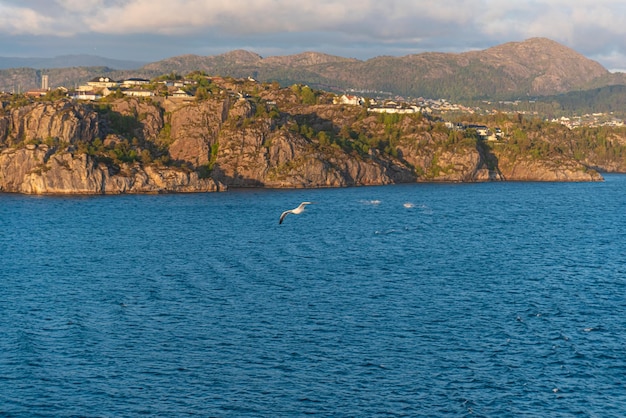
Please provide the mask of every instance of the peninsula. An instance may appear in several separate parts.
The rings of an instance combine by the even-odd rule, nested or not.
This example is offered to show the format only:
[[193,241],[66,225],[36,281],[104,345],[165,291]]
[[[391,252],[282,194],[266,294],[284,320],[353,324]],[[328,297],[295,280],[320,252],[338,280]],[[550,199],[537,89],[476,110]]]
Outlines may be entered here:
[[602,137],[591,131],[574,131],[563,125],[505,113],[497,113],[478,120],[469,114],[464,121],[450,121],[401,103],[378,103],[367,98],[351,103],[343,96],[299,84],[284,88],[275,82],[259,82],[250,78],[218,77],[195,71],[183,77],[172,74],[123,87],[121,82],[98,88],[102,97],[70,98],[61,89],[42,92],[34,97],[6,93],[0,100],[0,191],[33,194],[91,194],[209,192],[241,187],[287,188],[337,187],[419,182],[538,181],[601,181],[600,171],[624,171],[626,165],[621,153],[625,135],[618,130]]

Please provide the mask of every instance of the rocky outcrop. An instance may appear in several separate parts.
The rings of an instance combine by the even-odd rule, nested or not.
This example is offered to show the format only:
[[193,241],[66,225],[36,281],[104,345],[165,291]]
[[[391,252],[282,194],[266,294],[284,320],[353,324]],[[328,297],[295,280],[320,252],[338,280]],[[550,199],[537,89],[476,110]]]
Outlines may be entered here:
[[556,160],[548,161],[529,158],[515,159],[505,156],[500,156],[498,166],[504,180],[521,181],[548,181],[567,182],[590,181],[602,181],[602,176],[596,171],[592,169],[588,169],[573,161],[567,160]]
[[228,119],[230,100],[207,101],[196,104],[179,107],[171,103],[165,103],[169,115],[170,137],[171,144],[168,151],[174,159],[185,161],[197,166],[209,163],[211,156],[211,147],[217,143],[222,124]]
[[131,125],[132,134],[136,137],[145,140],[154,141],[159,135],[164,126],[164,119],[162,110],[150,102],[143,101],[135,98],[130,98],[123,100],[117,100],[110,103],[111,111],[126,119],[126,123]]
[[208,192],[226,190],[225,186],[212,179],[200,179],[197,173],[171,168],[130,164],[122,167],[118,173],[112,173],[110,167],[85,154],[77,154],[67,151],[57,151],[45,145],[36,146],[32,145],[26,148],[5,150],[0,155],[0,191],[30,194],[100,194],[145,193],[198,192]]
[[0,145],[5,144],[9,145],[21,142],[44,140],[54,138],[67,143],[75,143],[79,141],[91,142],[100,133],[98,114],[86,106],[63,100],[59,101],[38,103],[14,109],[10,109],[4,117],[0,117]]
[[[515,160],[503,155],[491,155],[487,148],[463,139],[456,139],[427,120],[403,119],[399,126],[385,126],[379,116],[360,116],[358,110],[322,105],[295,108],[269,116],[267,104],[262,101],[223,94],[208,100],[192,101],[123,99],[91,105],[67,101],[39,102],[16,108],[8,107],[0,111],[0,191],[33,194],[87,194],[209,192],[236,187],[298,188],[313,187],[336,187],[434,181],[461,182],[513,180],[562,181],[598,181],[602,176],[577,162],[563,157],[558,160],[523,158]],[[345,142],[346,135],[363,141],[389,137],[388,127],[396,130],[397,144],[369,146],[364,142]],[[285,97],[284,106],[292,106],[297,98]],[[271,103],[280,100],[281,91],[275,91]]]
[[[316,149],[312,142],[303,137],[285,132],[281,132],[271,138],[268,146],[264,151],[258,142],[256,153],[253,149],[247,154],[249,161],[230,161],[226,158],[217,159],[225,163],[220,165],[221,172],[225,177],[223,181],[229,182],[228,178],[244,178],[263,179],[260,182],[266,187],[282,188],[325,187],[337,187],[414,182],[417,177],[410,169],[374,152],[367,158],[350,155],[337,150],[331,153],[323,153]],[[246,172],[236,167],[255,167],[254,171]],[[241,159],[242,155],[230,153],[235,158]],[[247,163],[255,160],[254,164]]]

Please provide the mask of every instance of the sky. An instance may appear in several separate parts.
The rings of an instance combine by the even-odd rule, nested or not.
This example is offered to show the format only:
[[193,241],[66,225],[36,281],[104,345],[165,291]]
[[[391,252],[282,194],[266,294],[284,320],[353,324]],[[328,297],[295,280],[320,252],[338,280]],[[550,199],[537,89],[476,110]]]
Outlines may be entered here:
[[626,2],[621,0],[374,0],[16,0],[0,0],[0,57],[54,57],[63,55],[86,54],[109,58],[149,62],[184,54],[215,55],[238,49],[245,49],[264,56],[287,55],[313,51],[363,60],[383,55],[400,56],[425,52],[460,52],[482,49],[508,42],[516,42],[535,37],[546,37],[571,48],[611,70],[626,71]]

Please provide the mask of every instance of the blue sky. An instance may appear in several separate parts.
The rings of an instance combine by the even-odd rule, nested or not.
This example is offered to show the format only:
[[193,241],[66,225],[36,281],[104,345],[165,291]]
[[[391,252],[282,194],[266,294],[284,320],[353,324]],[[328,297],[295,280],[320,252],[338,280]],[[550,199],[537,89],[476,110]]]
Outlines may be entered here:
[[612,70],[626,70],[626,2],[611,0],[451,0],[433,1],[411,0],[333,0],[0,0],[0,57],[50,57],[72,54],[92,54],[110,58],[151,61],[184,54],[213,55],[237,49],[247,49],[263,56],[284,55],[313,51],[363,59],[384,55],[398,56],[424,52],[460,52],[491,47],[505,42],[520,41],[533,37],[547,37],[568,46]]

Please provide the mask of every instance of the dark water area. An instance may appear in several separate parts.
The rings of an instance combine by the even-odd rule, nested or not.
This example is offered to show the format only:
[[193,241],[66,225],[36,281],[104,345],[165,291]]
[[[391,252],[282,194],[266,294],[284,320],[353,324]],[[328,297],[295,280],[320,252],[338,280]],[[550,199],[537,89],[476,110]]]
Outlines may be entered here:
[[[0,417],[47,416],[342,416],[625,416],[626,405],[626,176],[608,175],[604,183],[536,183],[424,184],[343,189],[234,191],[216,194],[74,197],[0,196]],[[317,203],[277,224],[280,213],[306,200]]]

